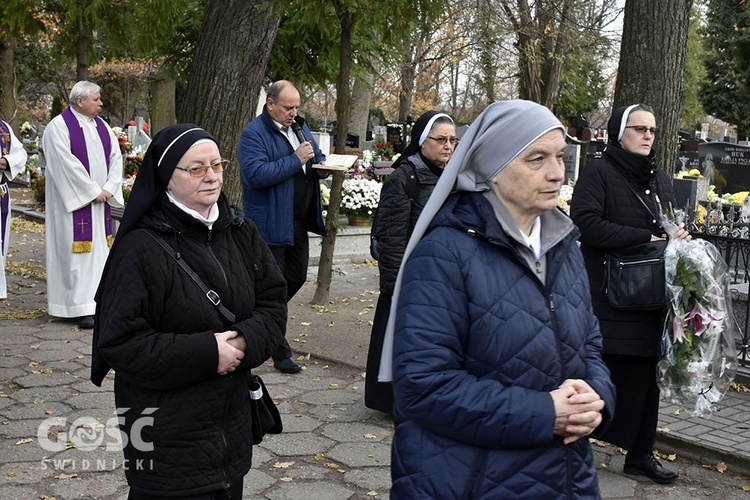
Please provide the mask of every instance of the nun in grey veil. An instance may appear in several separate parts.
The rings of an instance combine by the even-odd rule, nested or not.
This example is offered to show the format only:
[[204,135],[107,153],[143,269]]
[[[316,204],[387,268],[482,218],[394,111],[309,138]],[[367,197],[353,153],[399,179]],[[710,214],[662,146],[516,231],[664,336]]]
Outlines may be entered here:
[[446,167],[412,234],[399,271],[378,380],[394,382],[394,429],[391,498],[595,498],[600,494],[587,436],[610,419],[609,409],[614,407],[614,390],[600,354],[602,337],[589,300],[588,280],[577,244],[578,231],[567,216],[555,207],[564,175],[565,128],[547,108],[533,102],[518,100],[493,103],[476,119]]

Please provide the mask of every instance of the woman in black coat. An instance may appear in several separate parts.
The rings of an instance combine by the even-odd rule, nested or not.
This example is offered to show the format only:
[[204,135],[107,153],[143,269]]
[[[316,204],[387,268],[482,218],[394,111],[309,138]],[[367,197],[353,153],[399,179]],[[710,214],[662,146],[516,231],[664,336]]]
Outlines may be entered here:
[[383,185],[377,212],[377,222],[374,236],[377,241],[380,282],[380,294],[373,323],[368,354],[365,387],[365,406],[391,414],[393,403],[392,384],[377,381],[384,335],[391,306],[393,290],[404,252],[413,229],[448,160],[452,156],[457,140],[453,121],[447,114],[429,110],[419,117],[411,131],[411,142],[399,159],[393,165],[394,170]]
[[[193,500],[241,498],[243,479],[252,465],[252,420],[249,396],[251,369],[265,362],[282,339],[286,321],[286,282],[253,222],[242,217],[240,210],[229,205],[221,190],[224,164],[213,136],[193,124],[179,124],[160,131],[147,150],[102,278],[97,296],[91,380],[98,386],[111,367],[115,370],[115,399],[124,440],[125,470],[130,489],[129,499],[189,498]],[[220,300],[218,308],[155,238],[164,239]]]
[[[658,420],[659,394],[656,378],[656,367],[666,308],[653,311],[624,311],[609,307],[604,285],[604,261],[606,252],[666,238],[659,219],[660,211],[675,203],[670,178],[656,166],[652,148],[656,130],[653,110],[647,106],[638,104],[616,109],[608,123],[609,142],[602,158],[591,162],[582,171],[576,184],[571,203],[571,217],[581,231],[581,247],[590,281],[594,311],[600,322],[603,339],[603,358],[609,369],[617,390],[617,403],[613,422],[602,435],[603,439],[628,451],[624,468],[625,473],[646,476],[658,483],[667,484],[674,482],[679,474],[662,467],[652,454]],[[681,227],[673,238],[690,238],[689,234]]]

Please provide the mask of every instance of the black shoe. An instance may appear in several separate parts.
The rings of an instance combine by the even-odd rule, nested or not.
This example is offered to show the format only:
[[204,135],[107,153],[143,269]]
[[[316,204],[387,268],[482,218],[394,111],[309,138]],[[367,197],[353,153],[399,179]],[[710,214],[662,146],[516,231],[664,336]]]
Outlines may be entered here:
[[77,319],[77,323],[79,328],[84,329],[92,329],[94,326],[94,317],[92,316],[82,316]]
[[650,452],[644,455],[638,455],[631,457],[630,452],[626,456],[623,470],[625,474],[636,475],[643,475],[655,482],[661,484],[670,484],[675,482],[678,478],[678,473],[667,469],[662,466]]
[[281,372],[284,373],[292,374],[300,372],[303,368],[292,358],[287,358],[280,361],[274,361],[274,367]]

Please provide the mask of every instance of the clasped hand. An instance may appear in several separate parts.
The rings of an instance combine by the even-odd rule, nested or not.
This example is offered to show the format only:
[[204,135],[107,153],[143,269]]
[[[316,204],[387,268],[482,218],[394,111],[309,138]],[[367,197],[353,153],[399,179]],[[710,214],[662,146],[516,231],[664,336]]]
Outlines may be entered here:
[[219,358],[217,371],[219,375],[225,375],[236,370],[240,364],[245,355],[246,346],[246,342],[243,336],[239,335],[237,331],[214,332],[217,343]]
[[591,434],[602,421],[601,411],[604,407],[604,402],[600,397],[585,381],[578,379],[568,379],[563,382],[559,388],[550,392],[552,397],[556,416],[554,428],[554,434],[564,437],[564,444],[571,444],[580,438]]

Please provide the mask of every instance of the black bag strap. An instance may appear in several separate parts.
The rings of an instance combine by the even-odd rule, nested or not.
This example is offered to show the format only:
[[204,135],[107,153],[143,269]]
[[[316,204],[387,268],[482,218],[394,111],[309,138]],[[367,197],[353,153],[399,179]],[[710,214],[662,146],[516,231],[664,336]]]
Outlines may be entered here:
[[401,168],[408,169],[409,170],[406,176],[406,193],[410,201],[414,202],[418,198],[419,192],[419,183],[418,176],[416,168],[413,164],[406,162]]
[[235,319],[235,315],[224,306],[221,302],[220,296],[215,291],[210,289],[192,269],[168,243],[160,236],[151,230],[147,229],[143,229],[149,236],[162,246],[167,253],[172,257],[197,285],[209,300],[216,308],[230,323],[234,323]]
[[[646,208],[649,213],[655,220],[659,221],[660,219],[651,209],[640,195],[631,185],[622,173],[615,166],[614,170],[622,177],[625,184],[631,191],[636,197],[642,205]],[[661,204],[658,196],[654,191],[654,195],[656,200],[657,205],[661,210]]]

